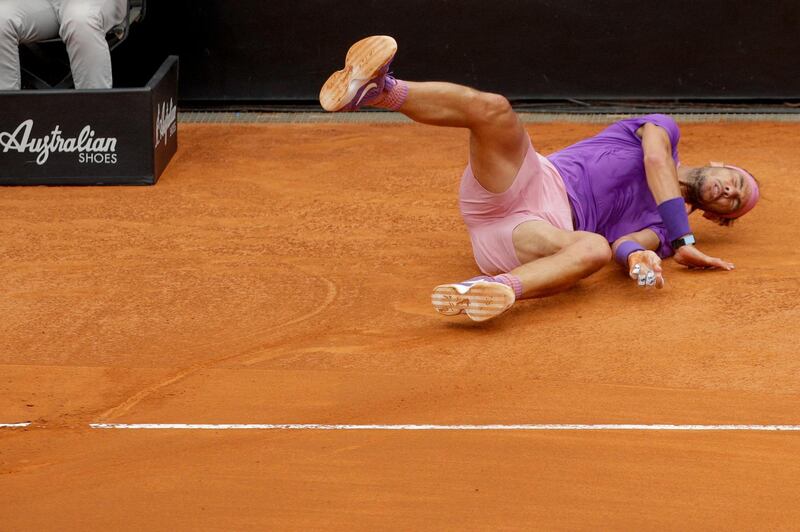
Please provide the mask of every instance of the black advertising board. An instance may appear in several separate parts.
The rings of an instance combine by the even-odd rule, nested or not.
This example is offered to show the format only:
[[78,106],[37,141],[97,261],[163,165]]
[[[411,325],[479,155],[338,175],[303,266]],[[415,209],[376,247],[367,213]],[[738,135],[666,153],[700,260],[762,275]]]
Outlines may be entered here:
[[107,90],[72,90],[8,91],[0,92],[0,185],[148,185],[156,182],[177,149],[177,113],[178,59],[171,55],[145,87]]
[[172,55],[161,67],[146,86],[150,89],[150,108],[153,131],[153,184],[165,169],[177,150],[178,145],[177,128],[178,80],[178,58]]

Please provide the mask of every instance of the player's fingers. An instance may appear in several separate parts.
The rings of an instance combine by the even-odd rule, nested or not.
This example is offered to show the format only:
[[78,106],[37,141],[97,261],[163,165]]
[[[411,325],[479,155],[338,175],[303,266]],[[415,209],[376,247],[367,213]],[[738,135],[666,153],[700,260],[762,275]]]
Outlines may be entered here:
[[637,278],[637,280],[638,286],[643,287],[646,285],[647,276],[647,272],[641,271],[643,272],[640,272]]
[[665,286],[665,281],[662,274],[658,273],[656,277],[655,284],[655,288],[657,289],[661,289]]
[[708,265],[715,268],[723,269],[729,271],[734,269],[734,265],[731,263],[723,260],[719,258],[711,258]]
[[655,286],[657,274],[653,271],[651,270],[646,274],[645,283],[646,287],[650,288],[651,287]]
[[642,269],[642,265],[640,263],[636,263],[631,269],[629,273],[629,275],[632,279],[636,280],[638,277]]

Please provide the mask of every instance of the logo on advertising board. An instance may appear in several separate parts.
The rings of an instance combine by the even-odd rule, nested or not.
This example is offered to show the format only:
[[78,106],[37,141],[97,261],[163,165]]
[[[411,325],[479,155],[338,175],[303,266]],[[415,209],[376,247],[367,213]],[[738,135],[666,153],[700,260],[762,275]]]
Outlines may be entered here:
[[167,102],[163,102],[157,106],[156,134],[155,137],[155,147],[158,147],[162,141],[166,145],[169,138],[175,135],[177,128],[177,109],[172,98]]
[[117,164],[117,138],[113,137],[106,138],[98,136],[95,131],[90,125],[86,125],[76,137],[65,136],[58,124],[49,134],[43,137],[37,137],[33,136],[34,122],[31,118],[24,121],[12,132],[0,132],[0,148],[3,153],[16,152],[21,154],[28,153],[35,155],[35,162],[41,166],[46,164],[52,154],[75,153],[80,164]]

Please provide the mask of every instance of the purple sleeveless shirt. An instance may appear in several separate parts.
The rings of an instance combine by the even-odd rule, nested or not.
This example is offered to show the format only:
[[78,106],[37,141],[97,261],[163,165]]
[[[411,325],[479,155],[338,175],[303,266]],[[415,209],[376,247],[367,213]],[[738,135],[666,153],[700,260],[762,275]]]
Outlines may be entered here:
[[602,234],[610,243],[627,234],[650,228],[657,234],[660,240],[658,255],[664,258],[673,254],[654,198],[648,186],[644,167],[642,141],[636,134],[637,129],[647,123],[652,123],[665,129],[668,133],[672,148],[672,158],[678,163],[677,147],[680,137],[679,127],[671,117],[659,113],[618,121],[597,135],[554,153],[547,157],[556,167],[563,178],[573,212],[575,229]]

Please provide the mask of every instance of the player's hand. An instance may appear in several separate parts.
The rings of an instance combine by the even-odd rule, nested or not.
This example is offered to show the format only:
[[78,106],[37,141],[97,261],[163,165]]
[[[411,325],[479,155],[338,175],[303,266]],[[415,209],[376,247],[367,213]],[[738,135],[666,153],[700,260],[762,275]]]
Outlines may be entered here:
[[675,261],[682,265],[686,266],[692,269],[721,269],[729,271],[734,269],[734,264],[721,259],[708,256],[701,252],[693,245],[684,245],[677,249],[674,256]]
[[655,252],[647,250],[643,250],[631,253],[628,257],[629,275],[632,279],[637,281],[638,286],[646,289],[654,287],[658,289],[663,288],[664,284],[663,272],[660,258]]

